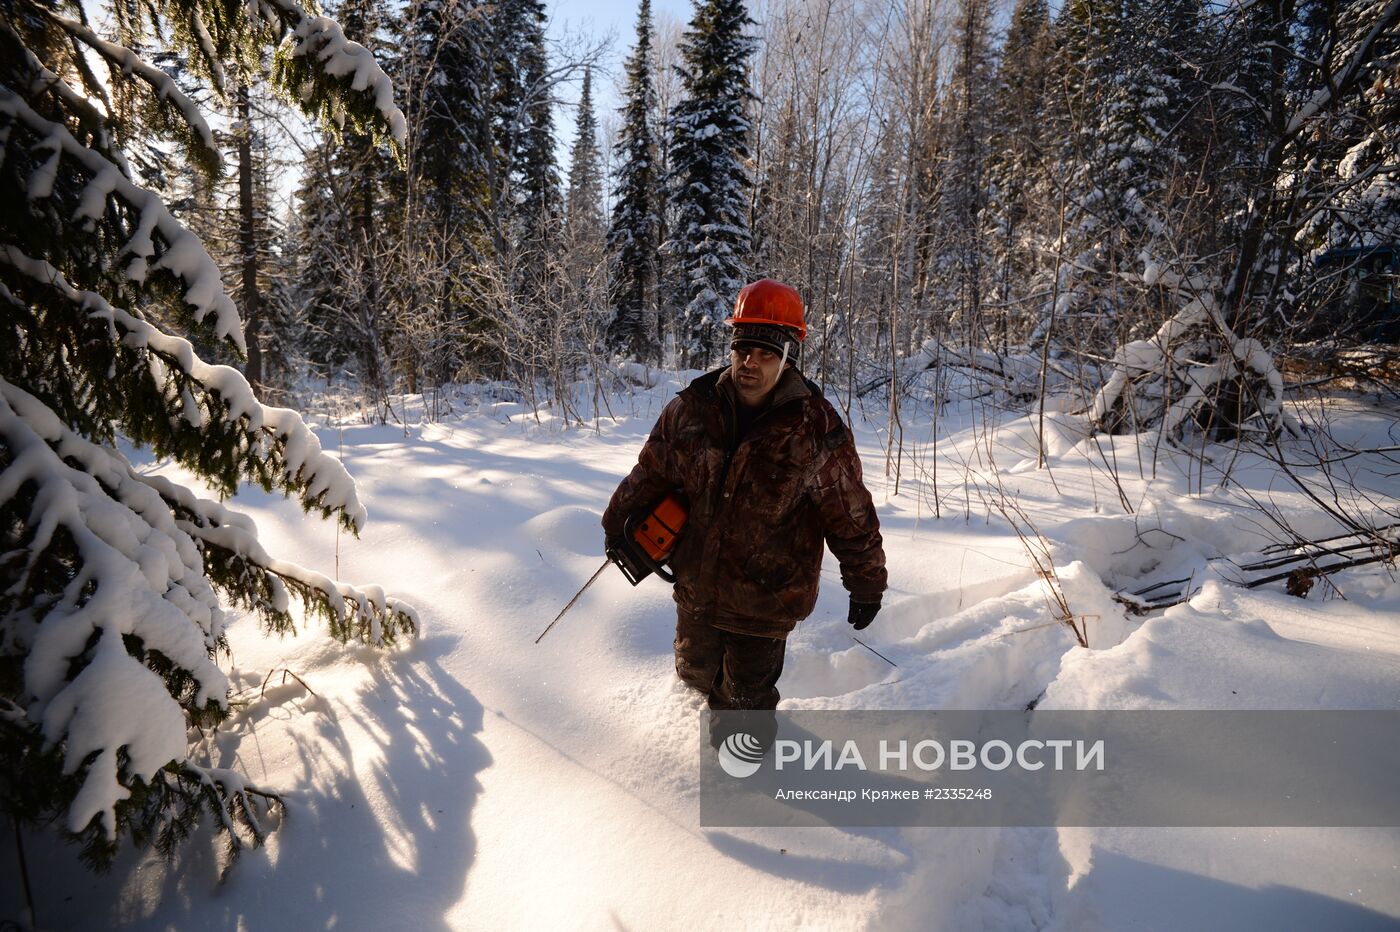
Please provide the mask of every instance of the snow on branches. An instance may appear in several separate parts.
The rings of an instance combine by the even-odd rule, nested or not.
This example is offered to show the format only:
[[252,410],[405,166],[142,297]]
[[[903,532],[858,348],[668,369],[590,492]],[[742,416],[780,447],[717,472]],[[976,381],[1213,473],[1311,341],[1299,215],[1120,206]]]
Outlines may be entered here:
[[1112,433],[1137,432],[1156,426],[1169,438],[1179,438],[1191,419],[1222,437],[1233,435],[1253,420],[1270,433],[1284,425],[1282,377],[1264,346],[1255,339],[1237,337],[1227,326],[1217,304],[1215,291],[1209,283],[1181,278],[1150,263],[1144,276],[1145,284],[1165,286],[1186,300],[1182,307],[1148,339],[1126,342],[1115,351],[1111,376],[1095,395],[1090,411],[1093,424]]
[[[351,477],[339,461],[322,450],[319,440],[294,411],[260,404],[243,375],[231,367],[211,365],[198,358],[190,342],[170,335],[112,305],[96,293],[78,291],[47,263],[25,257],[13,247],[0,247],[0,267],[8,267],[81,308],[90,323],[105,330],[109,338],[127,348],[147,353],[146,367],[154,386],[188,425],[207,432],[220,428],[240,434],[244,444],[257,451],[261,460],[277,464],[276,485],[288,494],[297,494],[305,507],[341,514],[349,530],[359,533],[368,517]],[[372,642],[392,638],[394,629],[415,630],[418,622],[412,609],[386,598],[375,586],[361,591],[267,556],[256,542],[251,522],[162,479],[141,479],[158,485],[161,495],[175,507],[198,517],[196,534],[207,544],[223,547],[277,575],[295,580],[302,589],[317,590],[326,601],[329,614],[344,623],[349,602],[365,615]],[[381,629],[385,613],[402,613],[384,633]],[[285,600],[282,596],[276,610],[285,612]]]
[[[375,587],[356,588],[268,555],[258,542],[252,521],[163,478],[139,476],[117,451],[91,442],[69,429],[47,405],[18,386],[0,380],[0,511],[6,515],[8,559],[24,559],[22,568],[6,567],[7,587],[0,596],[0,633],[6,655],[21,649],[27,721],[39,725],[46,748],[62,747],[64,774],[82,773],[81,787],[68,808],[66,828],[77,834],[97,818],[109,841],[115,838],[117,805],[130,795],[133,780],[148,784],[167,766],[185,764],[187,725],[211,718],[216,721],[227,709],[228,681],[214,660],[226,623],[216,587],[279,630],[289,630],[288,587],[328,620],[334,636],[384,644],[418,629],[417,612]],[[299,490],[304,502],[344,512],[356,528],[366,517],[349,476],[294,412],[262,406],[237,370],[202,363],[189,343],[113,307],[97,294],[75,290],[51,266],[4,246],[0,259],[7,268],[47,285],[74,304],[117,343],[148,353],[152,380],[177,370],[187,378],[171,399],[184,416],[206,429],[217,415],[279,455],[285,487]]]
[[147,62],[131,50],[119,44],[102,39],[81,23],[53,14],[52,20],[75,39],[85,44],[123,73],[136,75],[150,86],[160,100],[172,103],[205,150],[213,164],[220,165],[222,157],[217,142],[199,107],[182,92],[174,80],[162,70]]
[[[258,7],[269,11],[290,29],[290,35],[279,50],[273,77],[296,94],[303,106],[314,107],[320,86],[328,80],[355,95],[367,93],[374,109],[389,131],[388,135],[395,145],[403,146],[407,140],[407,123],[403,113],[394,103],[392,83],[370,51],[359,43],[348,40],[339,24],[328,17],[311,15],[295,0],[260,0]],[[317,108],[323,118],[328,119],[338,128],[343,128],[348,114],[354,116],[344,105],[340,96],[333,95],[326,98],[325,106]],[[356,128],[378,129],[362,117],[351,119]]]
[[[198,238],[172,217],[162,199],[132,182],[122,169],[95,150],[81,144],[66,127],[43,118],[18,95],[0,85],[0,130],[10,130],[0,135],[0,159],[6,158],[9,149],[21,142],[13,128],[18,125],[40,141],[34,147],[52,153],[29,178],[27,196],[31,203],[52,197],[62,156],[69,158],[83,179],[73,222],[96,222],[108,209],[109,198],[116,198],[131,209],[136,218],[128,237],[117,253],[118,260],[125,260],[125,276],[142,284],[151,270],[167,270],[185,284],[184,297],[197,322],[213,313],[215,335],[233,342],[241,352],[246,351],[240,317],[233,301],[224,290],[221,274]],[[164,246],[159,258],[155,256],[157,234]]]
[[[210,173],[217,169],[216,139],[189,90],[130,49],[40,3],[24,21],[0,22],[0,332],[8,342],[0,358],[0,799],[0,808],[21,822],[57,822],[80,839],[91,862],[106,863],[123,834],[168,853],[209,810],[234,849],[265,837],[258,811],[281,802],[231,772],[200,766],[189,758],[191,729],[217,725],[229,712],[229,680],[217,664],[229,605],[256,614],[270,631],[293,631],[292,594],[338,638],[385,646],[420,629],[416,611],[375,586],[353,586],[267,554],[251,520],[162,477],[139,475],[117,448],[126,439],[182,466],[226,497],[247,481],[297,498],[302,505],[358,533],[367,516],[348,473],[294,411],[262,405],[240,371],[200,360],[192,344],[152,323],[171,319],[198,339],[245,352],[242,319],[200,238],[178,222],[158,195],[140,186],[118,146],[182,138],[191,161]],[[137,12],[223,94],[226,65],[246,69],[278,42],[278,86],[309,112],[402,142],[405,126],[383,69],[330,19],[310,14],[295,0],[251,0],[230,6],[206,0],[155,0]],[[144,96],[140,120],[110,103],[138,87]],[[111,88],[96,80],[89,62],[105,61]]]

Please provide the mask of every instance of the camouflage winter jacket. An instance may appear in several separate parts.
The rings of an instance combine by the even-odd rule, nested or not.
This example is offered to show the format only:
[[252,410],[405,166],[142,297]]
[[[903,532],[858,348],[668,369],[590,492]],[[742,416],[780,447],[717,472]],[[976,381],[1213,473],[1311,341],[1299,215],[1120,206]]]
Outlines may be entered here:
[[637,465],[616,490],[602,519],[608,537],[621,537],[626,516],[646,509],[674,488],[685,492],[690,517],[670,563],[677,580],[673,597],[682,608],[707,618],[721,630],[783,638],[816,604],[824,540],[840,563],[843,584],[856,600],[879,601],[887,576],[878,519],[869,493],[862,483],[860,462],[850,432],[817,386],[792,369],[783,372],[768,407],[758,414],[746,434],[735,443],[737,403],[728,368],[699,377],[667,405],[641,451]]

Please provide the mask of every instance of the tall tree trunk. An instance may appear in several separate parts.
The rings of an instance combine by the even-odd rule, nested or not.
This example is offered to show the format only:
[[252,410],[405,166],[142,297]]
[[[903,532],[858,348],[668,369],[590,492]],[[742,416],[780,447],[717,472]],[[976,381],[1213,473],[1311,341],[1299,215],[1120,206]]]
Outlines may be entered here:
[[366,319],[378,319],[379,303],[378,275],[375,225],[375,187],[372,143],[364,143],[365,155],[359,187],[359,211],[358,224],[364,260],[365,285],[363,292],[368,306]]
[[241,267],[244,331],[247,353],[245,376],[255,391],[261,396],[264,387],[260,341],[261,308],[258,287],[258,254],[255,231],[254,178],[252,159],[252,130],[250,101],[246,84],[238,89],[237,110],[240,123],[237,142],[239,190],[239,243],[241,255]]

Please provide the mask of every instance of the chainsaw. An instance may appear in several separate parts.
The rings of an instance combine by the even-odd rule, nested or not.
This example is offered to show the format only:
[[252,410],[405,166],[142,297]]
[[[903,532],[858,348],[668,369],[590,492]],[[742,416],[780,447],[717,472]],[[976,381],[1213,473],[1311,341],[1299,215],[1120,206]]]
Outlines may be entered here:
[[537,645],[610,564],[615,564],[634,587],[647,577],[654,574],[669,583],[675,584],[675,576],[666,567],[688,517],[687,507],[679,494],[672,491],[652,507],[630,516],[625,523],[622,538],[606,549],[604,562],[546,628],[534,641]]

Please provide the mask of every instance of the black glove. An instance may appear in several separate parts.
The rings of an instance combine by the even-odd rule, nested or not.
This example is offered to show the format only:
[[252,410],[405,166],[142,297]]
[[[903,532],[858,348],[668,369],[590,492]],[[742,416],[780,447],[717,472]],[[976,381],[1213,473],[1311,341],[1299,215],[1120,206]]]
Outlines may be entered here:
[[882,607],[880,601],[869,602],[859,601],[853,596],[850,603],[848,622],[857,631],[861,631],[870,625]]
[[605,556],[622,548],[623,538],[622,534],[609,534],[605,533]]

